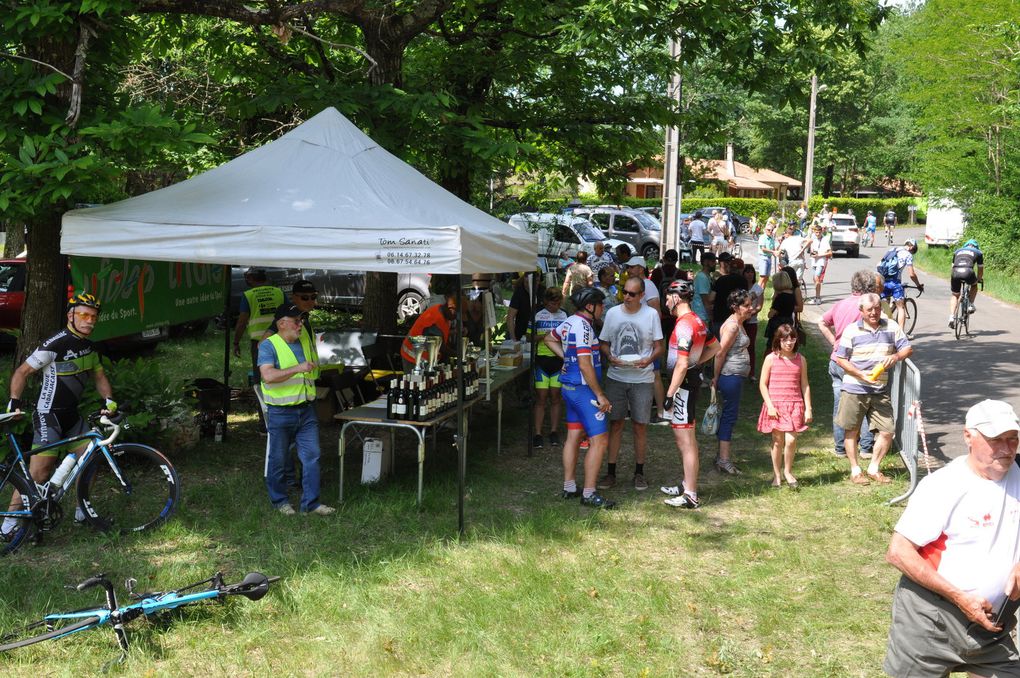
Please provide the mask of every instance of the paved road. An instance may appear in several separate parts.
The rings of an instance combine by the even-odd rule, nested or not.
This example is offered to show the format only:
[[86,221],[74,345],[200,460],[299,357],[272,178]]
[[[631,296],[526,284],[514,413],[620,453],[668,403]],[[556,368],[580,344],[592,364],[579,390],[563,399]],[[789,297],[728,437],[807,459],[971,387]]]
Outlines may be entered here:
[[[926,287],[925,293],[918,298],[919,316],[913,339],[914,353],[912,359],[922,374],[922,411],[929,450],[934,455],[952,459],[966,452],[962,438],[962,426],[967,408],[985,398],[1007,400],[1020,412],[1020,308],[979,295],[977,303],[978,312],[971,319],[972,337],[957,341],[948,326],[949,284],[947,280],[918,271],[919,278]],[[822,291],[822,306],[806,306],[804,321],[813,325],[825,310],[849,293],[849,281],[853,272],[859,269],[874,270],[886,250],[884,246],[863,249],[856,260],[839,253],[830,263]],[[900,229],[896,239],[901,243],[907,236],[923,240],[923,229]],[[746,261],[754,261],[755,245],[747,238],[742,242]],[[809,276],[808,292],[813,295],[813,284]]]

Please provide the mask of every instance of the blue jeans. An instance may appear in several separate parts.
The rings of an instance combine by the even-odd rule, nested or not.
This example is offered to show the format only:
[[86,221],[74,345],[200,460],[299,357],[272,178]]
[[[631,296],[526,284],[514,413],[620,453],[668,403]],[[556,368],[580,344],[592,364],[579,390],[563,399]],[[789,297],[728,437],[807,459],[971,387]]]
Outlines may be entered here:
[[731,441],[733,430],[738,417],[738,413],[742,390],[746,377],[738,375],[720,375],[716,385],[723,402],[717,434],[717,439],[721,441]]
[[[828,369],[832,384],[834,400],[833,411],[833,434],[836,453],[841,456],[845,454],[845,431],[835,421],[840,402],[842,379],[845,371],[836,362],[830,359]],[[874,445],[874,437],[866,417],[862,420],[858,452],[871,452]]]
[[300,506],[300,511],[312,511],[319,505],[320,473],[319,461],[320,453],[318,422],[314,407],[309,405],[281,407],[269,405],[267,427],[269,436],[265,469],[265,478],[270,500],[275,508],[288,503],[287,486],[284,480],[284,465],[292,443],[296,443],[298,456],[302,466],[302,496]]

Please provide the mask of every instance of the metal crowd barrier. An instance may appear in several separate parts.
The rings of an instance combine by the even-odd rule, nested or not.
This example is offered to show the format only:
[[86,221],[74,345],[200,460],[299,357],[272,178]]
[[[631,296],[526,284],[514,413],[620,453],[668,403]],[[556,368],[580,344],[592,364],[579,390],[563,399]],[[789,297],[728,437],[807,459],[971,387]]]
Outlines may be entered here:
[[906,493],[887,502],[890,506],[909,498],[917,486],[919,441],[921,376],[919,371],[911,359],[897,363],[891,376],[891,398],[895,421],[894,444],[898,447],[900,455],[910,475],[910,484]]

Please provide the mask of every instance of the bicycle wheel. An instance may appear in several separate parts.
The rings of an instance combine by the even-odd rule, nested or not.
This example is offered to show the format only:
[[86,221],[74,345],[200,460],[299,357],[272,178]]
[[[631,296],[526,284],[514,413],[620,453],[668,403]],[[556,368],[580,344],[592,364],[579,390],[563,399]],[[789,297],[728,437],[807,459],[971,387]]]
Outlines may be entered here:
[[80,631],[85,630],[99,622],[100,617],[95,615],[87,617],[44,619],[15,630],[0,635],[0,652],[4,652],[44,641],[56,639]]
[[173,516],[179,497],[179,483],[177,473],[169,460],[155,449],[139,444],[127,443],[114,445],[110,448],[119,473],[115,473],[102,453],[95,455],[82,472],[77,487],[79,504],[88,522],[94,527],[103,531],[115,530],[122,533],[140,531],[160,525]]
[[912,298],[906,298],[904,302],[906,314],[903,330],[908,335],[912,333],[916,324],[918,311],[916,301]]
[[[22,476],[12,471],[0,487],[0,506],[5,510],[12,506],[19,507],[14,510],[29,510],[28,499],[30,489],[27,480]],[[27,541],[38,527],[32,518],[18,518],[14,526],[6,525],[0,535],[0,557],[15,551]],[[7,517],[0,518],[0,523],[7,523]]]

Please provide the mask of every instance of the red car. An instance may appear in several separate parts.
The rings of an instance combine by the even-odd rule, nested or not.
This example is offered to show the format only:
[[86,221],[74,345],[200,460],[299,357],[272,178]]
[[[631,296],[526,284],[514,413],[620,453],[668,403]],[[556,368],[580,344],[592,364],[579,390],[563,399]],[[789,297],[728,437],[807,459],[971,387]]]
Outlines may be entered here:
[[26,276],[26,263],[24,259],[5,259],[0,261],[0,331],[20,330],[22,309],[24,304]]

